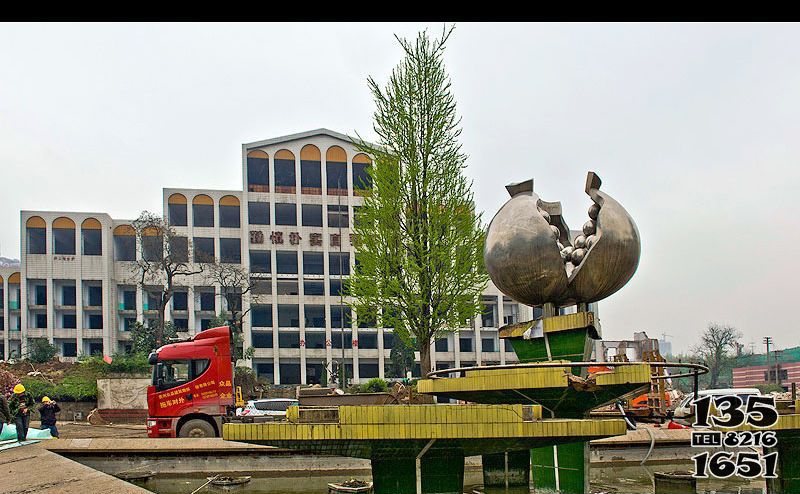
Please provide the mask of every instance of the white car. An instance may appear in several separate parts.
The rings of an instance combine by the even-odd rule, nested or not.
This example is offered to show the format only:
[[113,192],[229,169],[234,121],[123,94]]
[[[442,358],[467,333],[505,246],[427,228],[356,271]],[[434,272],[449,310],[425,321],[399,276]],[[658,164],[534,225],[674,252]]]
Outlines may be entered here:
[[243,408],[237,410],[237,416],[248,418],[264,416],[268,416],[277,419],[285,418],[287,408],[299,404],[298,400],[289,398],[275,398],[273,399],[267,399],[249,400]]

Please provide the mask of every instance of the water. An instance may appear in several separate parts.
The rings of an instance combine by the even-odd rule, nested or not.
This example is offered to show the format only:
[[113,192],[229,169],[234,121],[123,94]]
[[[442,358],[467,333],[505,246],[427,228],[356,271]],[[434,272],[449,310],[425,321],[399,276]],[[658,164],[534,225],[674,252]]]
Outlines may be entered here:
[[[619,467],[592,467],[591,472],[591,492],[595,494],[649,494],[653,492],[652,476],[654,472],[670,472],[680,470],[686,471],[692,464],[680,463],[671,465]],[[253,472],[252,480],[243,486],[227,487],[220,487],[209,485],[201,489],[197,494],[293,494],[297,493],[318,494],[327,494],[327,484],[331,482],[340,482],[352,478],[346,472],[331,476],[288,477],[257,477],[257,472]],[[206,483],[206,476],[212,476],[218,472],[211,472],[206,475],[199,475],[188,477],[161,477],[157,476],[145,481],[134,481],[133,483],[158,494],[189,494]],[[728,479],[698,480],[698,494],[764,494],[766,490],[764,481],[759,479],[752,481],[733,478]],[[482,484],[482,472],[478,469],[467,469],[465,473],[464,493],[481,492],[488,494],[545,494],[547,491],[537,491],[524,488],[511,489],[497,488],[483,489]],[[368,475],[358,475],[359,480],[372,480]]]

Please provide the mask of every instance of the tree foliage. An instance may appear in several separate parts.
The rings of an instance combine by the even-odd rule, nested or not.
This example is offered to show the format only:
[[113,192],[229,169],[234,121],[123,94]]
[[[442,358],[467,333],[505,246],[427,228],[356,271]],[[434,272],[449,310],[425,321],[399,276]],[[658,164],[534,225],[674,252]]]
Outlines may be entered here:
[[452,29],[433,40],[423,31],[415,41],[397,38],[406,56],[393,71],[384,89],[370,77],[368,83],[376,105],[373,128],[378,137],[377,146],[361,141],[356,144],[375,159],[369,170],[373,191],[367,196],[354,225],[357,241],[357,267],[348,288],[357,314],[372,319],[382,318],[384,327],[393,327],[398,336],[419,350],[423,375],[430,370],[430,349],[432,338],[463,326],[481,311],[480,296],[488,279],[482,268],[482,230],[480,215],[476,213],[470,181],[464,175],[466,157],[459,142],[461,131],[450,80],[443,63],[444,47]]
[[45,339],[38,338],[29,340],[28,345],[28,360],[35,363],[43,363],[51,361],[58,353],[58,348]]
[[694,353],[709,369],[708,377],[709,381],[709,388],[714,389],[719,386],[720,377],[723,371],[731,362],[736,350],[740,348],[738,342],[742,338],[742,334],[735,327],[713,323],[708,324],[707,328],[701,335],[700,343],[693,348]]
[[[133,352],[139,354],[147,354],[165,344],[169,339],[177,337],[177,332],[171,320],[160,323],[164,325],[159,329],[158,325],[152,326],[150,324],[144,325],[138,321],[131,325],[130,330],[132,346]],[[162,339],[159,343],[159,332]]]
[[356,391],[359,393],[382,393],[388,392],[389,388],[388,382],[383,379],[379,378],[372,378],[366,382],[368,383],[361,384]]
[[142,352],[124,353],[115,353],[110,364],[105,361],[103,356],[98,355],[82,357],[78,360],[82,368],[87,372],[98,376],[102,376],[110,373],[129,374],[149,374],[151,370],[151,366],[148,360],[148,352]]
[[408,372],[413,370],[415,361],[415,355],[414,348],[410,346],[401,338],[395,337],[392,343],[392,347],[390,351],[390,360],[389,373],[391,377],[405,378]]
[[15,385],[20,383],[20,379],[11,372],[4,369],[0,369],[0,395],[8,397],[12,394],[12,390]]
[[780,393],[784,392],[784,388],[780,385],[775,383],[771,383],[769,384],[759,384],[754,386],[763,394],[769,394],[773,392]]

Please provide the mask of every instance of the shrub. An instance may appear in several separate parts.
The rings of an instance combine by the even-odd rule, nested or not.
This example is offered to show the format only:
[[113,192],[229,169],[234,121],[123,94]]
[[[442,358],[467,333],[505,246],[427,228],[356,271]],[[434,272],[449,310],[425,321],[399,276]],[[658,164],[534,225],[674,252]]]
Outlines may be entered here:
[[91,376],[86,376],[75,374],[67,375],[57,386],[54,392],[58,398],[63,401],[82,401],[93,400],[97,398],[97,391],[96,378]]
[[762,393],[766,395],[772,392],[782,393],[784,391],[783,387],[779,385],[774,383],[768,384],[762,384],[754,386]]
[[370,393],[387,392],[389,388],[388,383],[384,379],[378,378],[372,378],[366,383],[359,386],[358,391],[360,393]]
[[18,378],[12,373],[6,370],[0,369],[0,395],[5,395],[7,398],[12,392],[13,387],[20,382],[19,378]]
[[45,339],[33,339],[29,341],[28,358],[31,362],[38,363],[45,363],[50,361],[58,354],[58,348],[51,344]]
[[117,353],[112,356],[112,363],[110,364],[104,361],[102,356],[97,355],[88,357],[83,357],[79,360],[82,370],[101,376],[110,373],[135,374],[149,374],[151,371],[151,367],[148,361],[148,355],[144,353]]
[[31,394],[38,403],[44,395],[54,399],[58,399],[55,385],[45,380],[34,378],[23,378],[22,383],[25,387],[27,392]]
[[38,402],[42,397],[47,396],[53,399],[61,401],[90,401],[96,399],[97,395],[96,379],[91,376],[83,375],[76,373],[68,374],[59,384],[53,384],[45,380],[34,378],[24,378],[22,382],[26,389]]

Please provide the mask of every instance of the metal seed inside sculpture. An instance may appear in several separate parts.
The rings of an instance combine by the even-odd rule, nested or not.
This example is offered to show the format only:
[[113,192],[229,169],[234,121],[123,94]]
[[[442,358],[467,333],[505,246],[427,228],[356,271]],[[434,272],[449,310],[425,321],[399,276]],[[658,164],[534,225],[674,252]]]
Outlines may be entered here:
[[601,179],[589,171],[585,190],[593,202],[588,212],[590,219],[583,226],[581,234],[573,236],[563,218],[560,203],[541,200],[533,189],[533,180],[507,186],[511,197],[495,215],[487,232],[484,254],[486,267],[494,283],[501,291],[519,301],[534,306],[550,303],[560,306],[600,300],[614,293],[627,283],[637,269],[640,253],[640,237],[634,221],[619,203],[600,189]]

